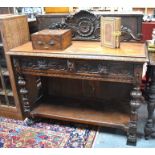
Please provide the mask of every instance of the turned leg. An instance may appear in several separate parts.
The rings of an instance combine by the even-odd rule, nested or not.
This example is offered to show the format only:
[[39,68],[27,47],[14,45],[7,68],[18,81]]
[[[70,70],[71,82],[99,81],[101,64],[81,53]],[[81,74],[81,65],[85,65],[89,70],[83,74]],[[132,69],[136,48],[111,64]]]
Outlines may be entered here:
[[19,91],[22,102],[24,113],[27,118],[26,118],[24,122],[25,122],[26,125],[31,125],[35,122],[34,121],[32,117],[30,117],[30,112],[31,108],[30,110],[30,105],[28,97],[28,90],[26,88],[26,81],[23,75],[20,74],[18,77],[18,81]]
[[145,131],[145,139],[149,139],[155,132],[153,125],[153,115],[155,107],[155,70],[154,72],[155,68],[155,67],[151,66],[148,66],[150,71],[149,73],[150,81],[148,85],[147,92],[147,103],[148,115],[147,124],[146,122],[144,133]]
[[137,140],[137,123],[138,115],[137,111],[141,104],[142,94],[141,89],[140,91],[140,87],[135,87],[131,92],[131,96],[132,98],[130,102],[131,110],[130,120],[129,125],[127,136],[127,144],[130,145],[134,145],[135,147]]

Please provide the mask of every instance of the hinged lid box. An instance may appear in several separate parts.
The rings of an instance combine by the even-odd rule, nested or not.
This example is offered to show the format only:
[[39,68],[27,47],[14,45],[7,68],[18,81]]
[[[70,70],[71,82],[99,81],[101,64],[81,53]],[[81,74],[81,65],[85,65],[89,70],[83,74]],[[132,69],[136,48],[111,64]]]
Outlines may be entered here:
[[60,30],[53,30],[49,29],[45,29],[43,30],[42,30],[31,35],[32,45],[34,49],[43,50],[62,50],[66,48],[71,45],[72,36],[71,31],[70,29]]

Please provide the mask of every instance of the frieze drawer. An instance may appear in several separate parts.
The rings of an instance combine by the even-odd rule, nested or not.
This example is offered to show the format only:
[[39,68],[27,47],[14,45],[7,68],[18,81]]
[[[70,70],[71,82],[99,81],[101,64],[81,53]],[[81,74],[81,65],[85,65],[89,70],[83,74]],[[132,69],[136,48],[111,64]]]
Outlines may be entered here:
[[20,58],[18,57],[14,59],[14,63],[19,66],[20,69],[25,72],[34,72],[33,74],[37,73],[38,72],[42,74],[47,74],[45,73],[51,74],[49,73],[60,75],[58,74],[63,74],[64,76],[68,74],[69,75],[84,76],[93,77],[91,76],[98,77],[110,77],[112,76],[113,78],[124,77],[132,78],[134,75],[134,68],[133,70],[134,65],[131,63],[122,64],[121,62],[109,61],[111,62],[104,61],[98,60],[100,61],[90,60],[84,60],[66,59],[46,58],[47,59],[35,58],[28,58],[24,57]]

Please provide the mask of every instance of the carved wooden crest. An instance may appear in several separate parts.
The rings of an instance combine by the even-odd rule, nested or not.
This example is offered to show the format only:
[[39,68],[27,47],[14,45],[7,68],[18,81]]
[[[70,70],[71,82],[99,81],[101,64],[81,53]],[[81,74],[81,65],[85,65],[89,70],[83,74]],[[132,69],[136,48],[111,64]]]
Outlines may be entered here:
[[[77,13],[73,14],[75,15],[70,15],[66,17],[66,19],[62,22],[58,22],[50,25],[49,28],[52,29],[71,29],[72,31],[72,40],[94,40],[99,41],[100,39],[100,17],[103,16],[102,14],[98,15],[99,14],[94,14],[88,11],[82,10]],[[141,36],[133,33],[132,30],[127,27],[122,25],[121,28],[122,35],[121,37],[121,41],[127,41],[134,40],[138,41],[141,40]]]
[[63,23],[58,23],[52,24],[48,27],[51,29],[63,29],[68,28],[72,30],[72,39],[75,40],[99,40],[100,36],[100,25],[98,17],[94,15],[94,14],[84,10],[81,10],[81,11],[73,15],[68,16]]

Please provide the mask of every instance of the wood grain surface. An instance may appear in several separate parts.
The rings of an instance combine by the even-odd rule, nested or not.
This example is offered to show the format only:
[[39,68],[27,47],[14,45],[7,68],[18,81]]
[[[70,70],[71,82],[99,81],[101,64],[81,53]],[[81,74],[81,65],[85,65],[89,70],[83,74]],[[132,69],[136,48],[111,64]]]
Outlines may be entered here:
[[147,54],[145,50],[145,44],[141,43],[121,43],[120,48],[116,49],[107,48],[105,47],[101,47],[101,43],[100,42],[80,41],[73,41],[71,46],[64,50],[35,50],[32,48],[32,44],[31,42],[27,42],[27,43],[12,49],[7,53],[10,55],[21,55],[36,56],[51,57],[70,58],[92,59],[103,60],[111,60],[126,61],[130,61],[143,62],[147,61]]

